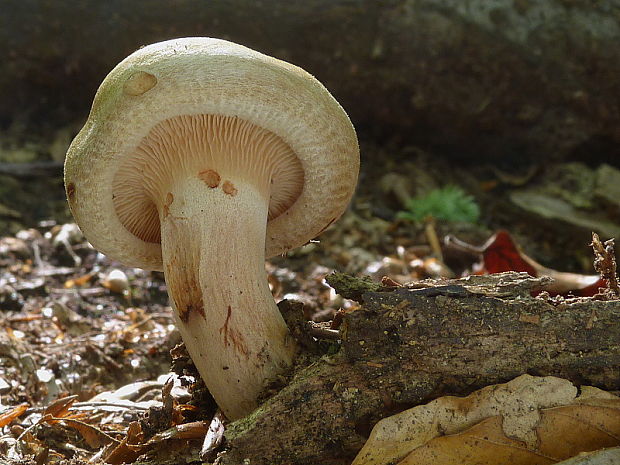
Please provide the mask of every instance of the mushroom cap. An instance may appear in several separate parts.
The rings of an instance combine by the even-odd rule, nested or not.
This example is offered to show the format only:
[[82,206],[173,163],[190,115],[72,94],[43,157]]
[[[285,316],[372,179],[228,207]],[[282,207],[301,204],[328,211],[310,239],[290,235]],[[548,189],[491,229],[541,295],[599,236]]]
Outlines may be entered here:
[[123,159],[135,149],[155,125],[181,115],[222,115],[247,121],[280,137],[295,153],[304,171],[304,185],[299,196],[288,209],[267,223],[265,254],[270,257],[302,245],[318,235],[343,213],[355,189],[359,167],[359,150],[355,131],[345,111],[324,87],[311,75],[300,68],[231,42],[210,38],[183,38],[158,43],[139,49],[116,66],[103,81],[96,95],[87,121],[68,149],[65,164],[65,185],[72,213],[88,240],[99,250],[126,265],[155,270],[163,269],[161,247],[158,242],[146,242],[130,232],[119,219],[114,206],[114,176]]

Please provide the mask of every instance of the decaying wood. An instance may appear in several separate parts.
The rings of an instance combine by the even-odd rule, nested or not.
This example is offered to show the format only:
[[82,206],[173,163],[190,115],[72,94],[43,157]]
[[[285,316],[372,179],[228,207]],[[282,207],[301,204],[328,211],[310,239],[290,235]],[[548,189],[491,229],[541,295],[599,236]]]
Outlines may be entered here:
[[611,297],[620,298],[620,287],[616,270],[617,268],[614,249],[614,239],[607,240],[604,244],[596,233],[592,233],[592,241],[591,245],[595,255],[594,268],[601,276],[607,284],[607,292]]
[[[287,387],[268,400],[253,415],[227,426],[225,452],[220,458],[221,465],[240,464],[248,457],[251,464],[347,464],[362,445],[375,422],[380,418],[446,394],[466,395],[485,385],[507,381],[523,373],[564,377],[576,383],[592,385],[609,390],[620,390],[620,301],[599,301],[585,298],[551,300],[545,297],[532,297],[529,293],[546,281],[515,272],[419,284],[414,288],[378,288],[361,281],[362,293],[354,291],[360,281],[337,276],[330,281],[343,295],[357,295],[362,302],[361,308],[346,314],[342,326],[342,348],[336,355],[325,356],[297,372]],[[291,304],[286,302],[280,305],[285,312]]]

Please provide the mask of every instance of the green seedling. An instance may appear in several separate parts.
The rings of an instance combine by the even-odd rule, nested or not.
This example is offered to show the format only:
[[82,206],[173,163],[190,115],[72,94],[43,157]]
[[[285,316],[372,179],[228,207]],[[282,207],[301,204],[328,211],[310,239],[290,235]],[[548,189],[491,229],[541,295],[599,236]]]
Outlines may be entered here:
[[432,218],[449,222],[462,222],[475,223],[479,218],[480,210],[473,196],[466,193],[459,187],[452,185],[448,185],[442,188],[433,190],[424,195],[410,198],[406,205],[407,210],[398,212],[396,218],[408,220],[418,223],[424,222],[427,218]]

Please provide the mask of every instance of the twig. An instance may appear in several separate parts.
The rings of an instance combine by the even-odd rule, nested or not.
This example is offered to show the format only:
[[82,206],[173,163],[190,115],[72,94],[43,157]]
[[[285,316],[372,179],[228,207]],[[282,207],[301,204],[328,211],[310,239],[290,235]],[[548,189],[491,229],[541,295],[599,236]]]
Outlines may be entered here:
[[595,257],[594,264],[594,268],[607,283],[608,287],[608,292],[614,297],[620,297],[620,288],[616,271],[616,262],[614,248],[614,238],[610,239],[602,243],[599,237],[596,233],[592,233],[592,245]]
[[129,410],[136,410],[147,411],[151,407],[143,407],[136,405],[130,405],[118,403],[110,402],[80,402],[72,405],[71,409],[77,409],[83,407],[112,407],[123,408]]
[[435,221],[432,217],[428,217],[425,223],[424,229],[426,237],[433,252],[442,264],[444,262],[443,255],[440,242],[436,230],[435,225]]
[[52,418],[52,417],[53,416],[48,414],[43,416],[37,421],[24,430],[17,438],[18,442],[22,440],[24,437],[26,435],[36,428],[41,425],[43,421]]
[[485,245],[481,246],[475,246],[465,242],[459,239],[455,236],[451,234],[444,236],[444,245],[454,250],[468,253],[472,255],[479,255],[484,253],[485,249]]
[[153,318],[150,314],[140,321],[132,324],[127,329],[128,332],[136,329],[140,327],[153,320]]
[[335,329],[330,329],[330,323],[326,323],[326,325],[322,325],[319,323],[308,321],[307,324],[307,330],[310,335],[318,339],[339,340],[341,336],[340,335],[340,331]]
[[44,264],[42,260],[41,261],[40,249],[39,244],[35,240],[32,244],[34,255],[34,259],[35,267],[39,269],[44,268]]
[[199,457],[201,460],[206,461],[210,458],[212,453],[219,447],[222,442],[224,437],[225,427],[224,422],[225,418],[222,412],[218,408],[218,410],[213,417],[206,433]]

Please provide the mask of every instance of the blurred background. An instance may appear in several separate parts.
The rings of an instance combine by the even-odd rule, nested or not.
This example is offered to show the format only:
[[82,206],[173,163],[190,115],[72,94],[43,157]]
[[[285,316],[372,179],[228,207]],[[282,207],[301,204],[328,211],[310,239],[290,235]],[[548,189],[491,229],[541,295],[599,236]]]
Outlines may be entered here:
[[[526,0],[307,0],[282,1],[216,0],[115,0],[105,1],[10,0],[2,2],[0,33],[0,234],[12,234],[45,220],[70,221],[61,180],[61,167],[66,148],[85,120],[98,85],[115,64],[141,46],[166,39],[187,36],[210,36],[231,40],[305,68],[323,82],[346,109],[357,128],[362,150],[362,173],[354,208],[366,227],[379,220],[383,232],[407,206],[407,200],[452,183],[460,186],[480,207],[477,233],[470,239],[479,241],[496,228],[506,228],[521,238],[538,257],[575,270],[589,267],[587,245],[592,229],[609,238],[620,232],[620,79],[620,8],[615,1],[553,0],[542,2]],[[557,253],[567,247],[585,252],[582,258]],[[383,252],[392,252],[397,244],[389,238]]]

